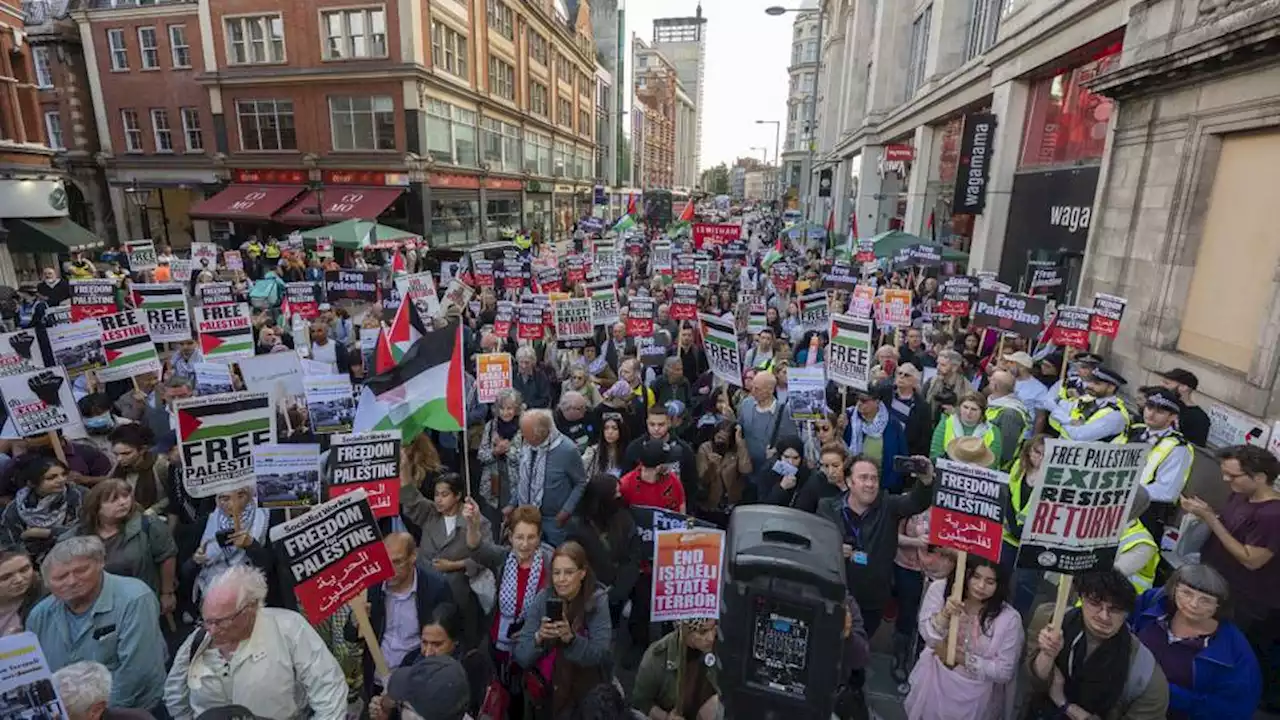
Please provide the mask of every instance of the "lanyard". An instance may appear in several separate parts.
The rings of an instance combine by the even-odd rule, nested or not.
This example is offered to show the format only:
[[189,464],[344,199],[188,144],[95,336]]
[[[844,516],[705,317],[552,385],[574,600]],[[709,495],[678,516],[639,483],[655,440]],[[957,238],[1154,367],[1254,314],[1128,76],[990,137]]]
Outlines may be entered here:
[[845,526],[849,533],[853,541],[854,549],[859,551],[864,550],[861,541],[861,517],[855,522],[852,511],[848,508],[847,502],[842,505],[841,511]]

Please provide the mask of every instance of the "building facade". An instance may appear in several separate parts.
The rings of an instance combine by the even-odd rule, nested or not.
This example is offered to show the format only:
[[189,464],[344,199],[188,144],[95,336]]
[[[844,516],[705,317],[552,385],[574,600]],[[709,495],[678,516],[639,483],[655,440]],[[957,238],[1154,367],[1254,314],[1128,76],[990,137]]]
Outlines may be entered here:
[[673,180],[673,189],[689,193],[698,183],[697,149],[697,107],[683,87],[677,86],[675,112],[675,164]]
[[1122,55],[1104,73],[1086,83],[1089,91],[1112,99],[1116,111],[1102,161],[1084,261],[1082,296],[1090,300],[1097,291],[1128,299],[1119,335],[1105,350],[1133,386],[1154,383],[1158,372],[1179,366],[1193,371],[1200,380],[1198,401],[1211,416],[1210,445],[1249,443],[1275,447],[1280,412],[1280,283],[1275,272],[1280,253],[1272,212],[1280,177],[1280,4],[1271,0],[1206,0],[1197,3],[1152,0],[1131,12]]
[[701,148],[707,36],[707,19],[703,16],[700,2],[693,17],[659,18],[654,20],[653,31],[653,47],[664,55],[674,66],[681,85],[694,105],[694,135],[692,143],[694,148],[692,181],[687,187],[692,187],[701,168]]
[[[590,204],[595,165],[597,75],[589,6],[582,2],[572,17],[560,0],[385,1],[356,6],[336,0],[278,3],[261,0],[176,0],[138,7],[111,7],[109,2],[76,13],[90,69],[100,146],[119,237],[150,236],[180,247],[194,240],[221,240],[271,234],[353,218],[373,219],[423,234],[433,246],[463,246],[497,238],[504,230],[524,227],[545,235],[566,232]],[[129,201],[142,192],[150,196],[146,205]]]
[[633,152],[639,167],[637,188],[645,189],[657,188],[674,189],[676,180],[677,128],[679,97],[685,93],[673,64],[662,53],[639,38],[632,36],[633,80],[636,108],[642,117],[642,131],[638,137],[633,133]]
[[[605,121],[605,125],[598,125],[596,134],[597,156],[600,160],[596,175],[597,183],[611,187],[619,187],[621,170],[619,153],[622,146],[623,110],[626,93],[625,82],[625,9],[621,7],[619,0],[590,0],[590,16],[597,61],[600,68],[611,79],[607,96],[597,96],[597,116]],[[565,5],[576,14],[578,0],[571,0]]]
[[[810,157],[809,149],[812,132],[809,125],[818,77],[818,12],[797,12],[793,27],[790,58],[788,67],[789,83],[786,112],[785,131],[782,148],[781,171],[785,198],[800,199],[804,178],[808,177]],[[807,0],[801,7],[817,9],[817,0]]]

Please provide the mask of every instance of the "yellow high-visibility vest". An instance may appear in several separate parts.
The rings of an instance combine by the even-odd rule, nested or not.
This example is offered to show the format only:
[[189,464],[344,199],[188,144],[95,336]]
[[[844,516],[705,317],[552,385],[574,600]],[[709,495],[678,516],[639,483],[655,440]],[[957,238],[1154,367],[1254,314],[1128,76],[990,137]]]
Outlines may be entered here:
[[[956,437],[961,436],[959,430],[960,422],[957,413],[950,416],[945,422],[943,444],[944,452]],[[996,435],[996,429],[988,423],[987,429],[983,436],[983,441],[989,450],[993,448]],[[998,456],[995,463],[999,463]]]
[[1012,527],[1020,527],[1025,523],[1031,492],[1026,492],[1024,497],[1024,475],[1021,465],[1021,457],[1014,460],[1009,472],[1009,487],[1011,503],[1015,515],[1004,524],[1003,535],[1003,541],[1016,549],[1020,545],[1020,538],[1012,534]]
[[1134,574],[1129,576],[1129,580],[1139,594],[1151,589],[1154,585],[1156,573],[1160,560],[1159,547],[1149,530],[1139,520],[1133,520],[1121,536],[1117,550],[1117,555],[1142,545],[1151,546],[1155,551],[1147,563]]

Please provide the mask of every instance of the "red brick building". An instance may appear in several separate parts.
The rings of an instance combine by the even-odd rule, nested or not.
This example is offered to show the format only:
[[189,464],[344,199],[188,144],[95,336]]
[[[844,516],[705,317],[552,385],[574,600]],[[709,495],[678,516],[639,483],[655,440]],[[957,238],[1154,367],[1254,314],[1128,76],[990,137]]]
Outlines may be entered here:
[[99,138],[120,236],[145,234],[180,247],[193,240],[272,233],[356,217],[381,221],[428,235],[433,245],[461,245],[496,238],[503,227],[549,230],[556,208],[574,213],[579,197],[589,200],[593,161],[595,63],[586,2],[573,19],[557,13],[555,0],[283,0],[221,0],[215,4],[174,0],[151,6],[89,9],[76,13],[90,68]]

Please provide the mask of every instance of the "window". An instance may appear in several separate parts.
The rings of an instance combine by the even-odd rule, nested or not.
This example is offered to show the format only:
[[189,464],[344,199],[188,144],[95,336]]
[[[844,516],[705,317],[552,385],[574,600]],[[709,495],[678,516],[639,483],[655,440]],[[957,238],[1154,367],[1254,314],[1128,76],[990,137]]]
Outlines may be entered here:
[[242,149],[246,151],[264,151],[297,150],[297,143],[292,100],[268,100],[239,100],[236,104]]
[[230,64],[251,64],[282,63],[285,59],[285,46],[282,19],[280,15],[255,16],[230,18],[225,19]]
[[136,111],[131,109],[123,109],[121,112],[122,124],[125,136],[125,143],[127,152],[136,153],[143,152],[142,131],[140,125],[139,118]]
[[335,11],[322,13],[323,26],[325,34],[324,59],[329,60],[360,58],[375,58],[386,57],[388,53],[387,44],[385,11],[380,8],[366,8]]
[[483,154],[484,160],[489,163],[492,170],[500,170],[506,172],[520,172],[522,159],[520,140],[520,128],[492,118],[483,118],[481,122]]
[[580,109],[578,112],[578,132],[579,134],[589,138],[591,135],[591,128],[590,115],[589,111]]
[[1066,70],[1055,76],[1036,81],[1031,87],[1019,170],[1036,167],[1075,165],[1099,162],[1103,154],[1107,132],[1114,105],[1111,99],[1091,93],[1083,87],[1084,83],[1116,66],[1121,57],[1117,51],[1075,68]]
[[912,23],[909,50],[906,94],[909,99],[923,83],[927,58],[932,9],[932,5],[928,5],[924,10]]
[[190,47],[186,35],[185,25],[168,25],[172,63],[174,68],[187,68],[191,67]]
[[476,127],[476,113],[430,97],[427,102],[426,117],[426,141],[428,153],[435,161],[473,167],[477,164]]
[[548,87],[544,84],[530,79],[529,111],[534,114],[545,118],[549,116]]
[[388,96],[367,97],[331,97],[329,102],[333,144],[333,150],[396,150],[395,125],[395,108],[393,99]]
[[121,29],[107,29],[107,36],[108,45],[111,61],[111,70],[118,71],[128,70],[129,65],[124,31]]
[[552,175],[557,178],[562,177],[566,177],[571,170],[572,161],[571,158],[571,148],[564,142],[556,141],[554,144],[554,152],[552,162]]
[[515,101],[515,70],[513,66],[491,54],[489,64],[489,90],[491,94],[511,101]]
[[557,124],[567,128],[572,128],[573,116],[573,111],[572,104],[568,99],[560,98],[557,104],[557,116],[556,120]]
[[1000,16],[1000,0],[971,0],[970,11],[966,36],[964,60],[969,60],[984,52],[994,44],[998,31]]
[[486,16],[489,29],[497,32],[509,40],[514,40],[514,18],[512,10],[501,0],[487,0],[487,9]]
[[181,108],[181,118],[186,147],[188,152],[200,152],[204,150],[199,111],[198,108]]
[[53,111],[45,111],[44,117],[47,139],[47,146],[54,149],[65,149],[60,114],[57,110]]
[[444,24],[433,20],[432,27],[432,62],[435,67],[465,80],[469,79],[467,61],[467,41],[466,37]]
[[155,69],[159,68],[159,56],[157,35],[155,27],[141,27],[137,30],[139,42],[142,69]]
[[451,197],[437,197],[433,194],[430,206],[430,214],[431,218],[430,235],[433,246],[444,247],[464,247],[479,241],[479,203],[478,196],[474,199]]
[[49,47],[43,46],[32,46],[32,55],[35,72],[37,87],[44,89],[48,89],[54,86],[49,56]]
[[151,109],[150,114],[153,131],[154,145],[157,153],[170,153],[174,151],[171,130],[166,109]]
[[545,37],[540,34],[531,27],[527,29],[527,40],[530,58],[545,66],[548,64],[548,43]]
[[[1207,192],[1200,242],[1196,252],[1177,340],[1177,350],[1246,374],[1254,372],[1260,351],[1269,352],[1271,331],[1265,329],[1273,307],[1272,288],[1274,269],[1280,258],[1280,243],[1274,242],[1274,221],[1268,207],[1280,178],[1280,133],[1273,130],[1219,135],[1220,147],[1212,179],[1206,178]],[[1250,258],[1249,262],[1241,263],[1239,258]]]
[[592,81],[590,76],[585,73],[579,73],[579,78],[578,89],[579,95],[585,98],[590,98]]
[[549,136],[526,130],[524,139],[525,143],[524,157],[525,161],[524,168],[526,173],[543,176],[549,176],[551,172],[551,154],[552,142]]

